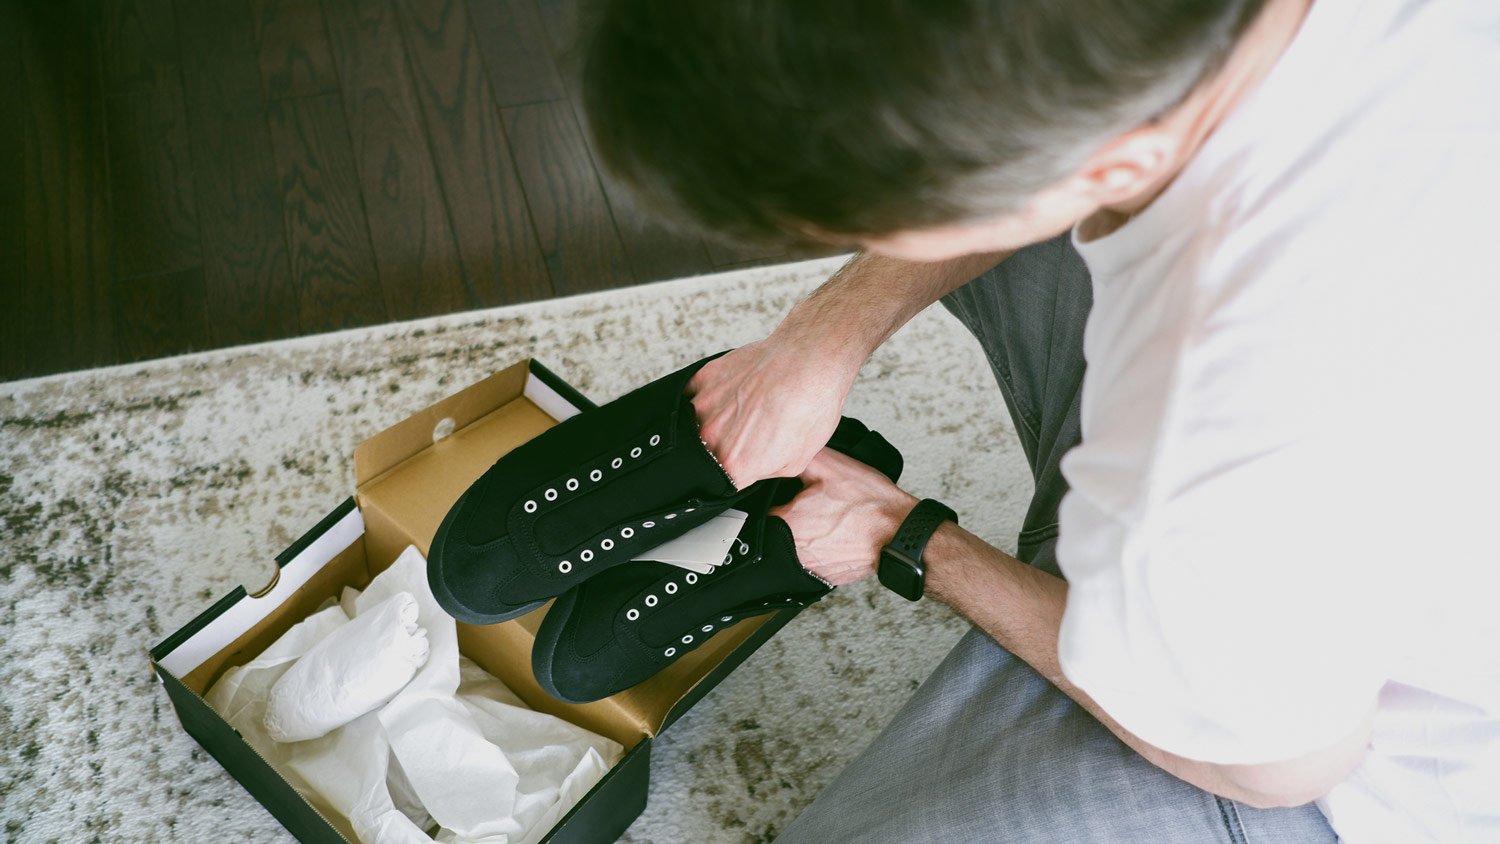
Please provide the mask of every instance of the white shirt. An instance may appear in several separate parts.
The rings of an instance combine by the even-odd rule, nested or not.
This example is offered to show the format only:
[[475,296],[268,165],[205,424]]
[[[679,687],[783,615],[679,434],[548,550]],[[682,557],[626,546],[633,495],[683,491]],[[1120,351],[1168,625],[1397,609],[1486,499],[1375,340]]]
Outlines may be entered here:
[[1354,774],[1318,803],[1346,842],[1500,841],[1500,257],[1500,1],[1320,0],[1268,77],[1219,127],[1173,184],[1145,210],[1112,234],[1077,245],[1092,273],[1095,301],[1086,331],[1081,443],[1061,464],[1071,487],[1060,512],[1059,562],[1071,585],[1059,643],[1063,671],[1123,726],[1152,744],[1183,756],[1217,763],[1260,763],[1303,756],[1349,736],[1378,701],[1370,747]]

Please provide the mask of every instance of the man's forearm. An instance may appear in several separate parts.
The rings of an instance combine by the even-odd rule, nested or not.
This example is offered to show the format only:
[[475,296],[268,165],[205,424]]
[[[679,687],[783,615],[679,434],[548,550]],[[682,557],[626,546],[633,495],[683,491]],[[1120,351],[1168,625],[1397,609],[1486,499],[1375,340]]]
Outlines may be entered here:
[[794,307],[776,331],[795,333],[814,332],[822,337],[829,352],[839,354],[857,366],[910,319],[950,291],[956,289],[1001,262],[1012,252],[967,256],[942,262],[922,263],[905,261],[861,252],[803,302]]
[[1185,781],[1210,792],[1255,806],[1298,805],[1319,797],[1348,774],[1362,754],[1369,728],[1368,724],[1344,741],[1302,759],[1267,765],[1221,765],[1189,759],[1160,749],[1130,732],[1108,715],[1092,698],[1065,678],[1058,659],[1058,640],[1069,586],[1064,580],[1016,560],[950,522],[935,533],[923,556],[928,560],[927,582],[930,595],[954,608],[1088,711],[1117,737],[1150,762]]

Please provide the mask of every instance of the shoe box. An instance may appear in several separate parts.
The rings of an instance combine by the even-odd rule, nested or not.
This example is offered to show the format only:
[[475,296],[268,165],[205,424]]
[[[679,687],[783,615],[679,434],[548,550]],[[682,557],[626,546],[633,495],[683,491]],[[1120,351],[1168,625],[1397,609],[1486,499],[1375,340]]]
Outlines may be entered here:
[[[275,558],[276,570],[269,582],[257,589],[238,587],[150,650],[151,665],[186,731],[300,841],[356,843],[339,832],[344,825],[321,815],[206,702],[203,695],[224,672],[251,659],[347,585],[362,588],[411,544],[426,554],[431,538],[451,505],[499,456],[564,419],[594,405],[579,392],[534,360],[522,361],[427,408],[357,445],[353,456],[357,484],[353,494]],[[652,742],[790,619],[796,609],[746,620],[716,633],[711,640],[643,684],[600,701],[578,705],[560,703],[541,690],[533,676],[529,657],[533,640],[546,608],[492,627],[458,624],[459,650],[503,682],[535,710],[551,713],[623,744],[622,760],[542,839],[550,844],[614,841],[646,807]]]

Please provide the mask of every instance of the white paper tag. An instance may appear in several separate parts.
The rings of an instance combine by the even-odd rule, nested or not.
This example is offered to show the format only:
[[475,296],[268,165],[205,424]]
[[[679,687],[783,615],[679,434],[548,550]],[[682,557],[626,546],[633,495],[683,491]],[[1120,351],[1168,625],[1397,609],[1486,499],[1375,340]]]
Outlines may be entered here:
[[700,573],[707,573],[722,562],[737,538],[748,516],[746,512],[730,509],[722,512],[709,521],[672,540],[638,555],[634,560],[647,560],[671,564]]

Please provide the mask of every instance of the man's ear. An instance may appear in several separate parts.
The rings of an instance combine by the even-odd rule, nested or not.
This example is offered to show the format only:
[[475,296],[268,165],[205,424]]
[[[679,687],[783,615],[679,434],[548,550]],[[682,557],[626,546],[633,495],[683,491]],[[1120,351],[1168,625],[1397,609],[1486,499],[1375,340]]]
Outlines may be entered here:
[[1156,126],[1145,126],[1119,136],[1094,153],[1075,175],[1073,189],[1087,196],[1097,205],[1106,207],[1122,203],[1160,186],[1177,154],[1180,140]]

